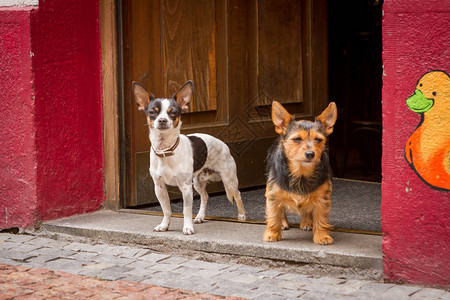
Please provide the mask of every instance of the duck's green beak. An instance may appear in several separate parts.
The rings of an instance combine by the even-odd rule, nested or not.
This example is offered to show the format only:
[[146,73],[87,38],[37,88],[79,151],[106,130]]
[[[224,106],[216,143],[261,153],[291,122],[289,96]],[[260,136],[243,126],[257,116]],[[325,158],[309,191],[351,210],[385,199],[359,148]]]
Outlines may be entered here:
[[422,113],[426,112],[431,109],[431,108],[434,104],[434,100],[426,98],[420,90],[416,89],[413,95],[410,96],[406,101],[407,106],[414,112],[418,113]]

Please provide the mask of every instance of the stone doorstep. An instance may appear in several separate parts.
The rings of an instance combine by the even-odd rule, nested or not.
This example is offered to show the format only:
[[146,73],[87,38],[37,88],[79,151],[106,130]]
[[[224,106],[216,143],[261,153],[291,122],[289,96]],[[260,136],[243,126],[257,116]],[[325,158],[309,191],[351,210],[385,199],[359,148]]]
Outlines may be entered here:
[[194,224],[195,235],[182,235],[183,219],[172,217],[169,232],[153,232],[152,229],[161,222],[163,217],[143,214],[125,213],[103,210],[97,212],[45,222],[42,227],[49,232],[92,238],[100,237],[105,240],[144,244],[164,244],[170,247],[225,254],[241,255],[303,263],[312,263],[382,270],[381,236],[338,232],[331,232],[335,244],[326,246],[316,245],[312,242],[312,233],[295,228],[283,232],[283,241],[272,243],[262,242],[262,236],[265,229],[264,225],[235,222],[215,221],[207,221],[202,224]]

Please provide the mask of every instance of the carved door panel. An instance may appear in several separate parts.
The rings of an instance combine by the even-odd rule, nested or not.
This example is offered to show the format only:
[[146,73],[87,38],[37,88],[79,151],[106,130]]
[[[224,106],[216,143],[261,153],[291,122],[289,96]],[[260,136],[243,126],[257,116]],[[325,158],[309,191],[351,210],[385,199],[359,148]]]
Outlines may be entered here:
[[[326,1],[267,0],[252,1],[214,0],[176,0],[144,1],[124,0],[122,4],[123,94],[123,141],[122,158],[125,206],[135,206],[157,201],[153,191],[153,184],[148,173],[150,145],[145,115],[137,109],[131,94],[131,81],[138,81],[157,97],[169,97],[186,81],[192,79],[194,83],[194,96],[188,112],[182,115],[182,133],[200,132],[210,134],[226,142],[229,146],[238,166],[238,175],[241,188],[264,185],[265,159],[268,148],[276,137],[270,117],[270,105],[273,100],[281,102],[299,118],[312,118],[327,105],[327,70]],[[223,190],[221,183],[207,186],[209,192]],[[171,197],[180,196],[176,189],[172,189]]]

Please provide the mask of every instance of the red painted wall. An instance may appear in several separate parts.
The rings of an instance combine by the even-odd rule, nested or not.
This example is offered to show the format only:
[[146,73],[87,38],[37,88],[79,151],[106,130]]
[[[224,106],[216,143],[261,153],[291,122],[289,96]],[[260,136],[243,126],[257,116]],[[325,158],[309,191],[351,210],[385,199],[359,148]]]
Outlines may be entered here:
[[99,2],[90,0],[40,1],[38,8],[0,8],[0,101],[1,105],[0,148],[0,175],[2,187],[0,193],[0,228],[30,226],[41,220],[47,220],[97,210],[104,201],[103,182],[103,150],[101,74],[101,56],[99,22]]
[[0,146],[0,228],[21,227],[32,225],[36,222],[36,209],[37,205],[36,184],[37,178],[36,169],[35,134],[34,115],[35,107],[32,84],[30,28],[30,9],[24,8],[17,9],[11,8],[0,9]]
[[[437,0],[385,0],[383,8],[383,62],[384,66],[383,87],[383,173],[381,219],[383,235],[384,271],[387,280],[442,285],[450,285],[450,228],[448,224],[450,217],[450,192],[434,188],[424,182],[408,164],[405,158],[405,147],[408,140],[421,121],[421,114],[412,112],[406,104],[406,99],[415,91],[418,80],[426,73],[438,69],[450,72],[450,2]],[[442,143],[440,134],[436,134],[436,144]],[[447,131],[450,126],[447,119]]]
[[103,165],[102,134],[101,56],[99,24],[99,1],[85,0],[46,0],[39,2],[39,8],[33,12],[31,26],[31,37],[33,56],[34,83],[36,94],[36,140],[38,167],[37,172],[38,214],[40,219],[47,220],[97,210],[104,200],[102,171]]

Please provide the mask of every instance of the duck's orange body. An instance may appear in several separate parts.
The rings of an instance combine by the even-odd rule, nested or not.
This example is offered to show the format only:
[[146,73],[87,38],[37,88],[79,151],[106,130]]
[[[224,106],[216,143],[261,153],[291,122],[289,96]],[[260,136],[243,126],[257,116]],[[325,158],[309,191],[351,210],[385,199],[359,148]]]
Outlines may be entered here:
[[421,179],[431,186],[439,189],[450,190],[450,77],[444,71],[434,71],[426,74],[420,79],[416,87],[416,91],[407,101],[408,107],[414,112],[422,114],[422,122],[412,134],[408,140],[405,149],[406,160]]
[[434,152],[425,155],[421,146],[421,140],[423,128],[420,125],[415,132],[411,136],[408,140],[405,150],[406,158],[408,162],[422,179],[429,184],[435,187],[450,190],[450,183],[449,164],[450,160],[449,156],[450,142],[450,138],[438,147],[434,148]]

